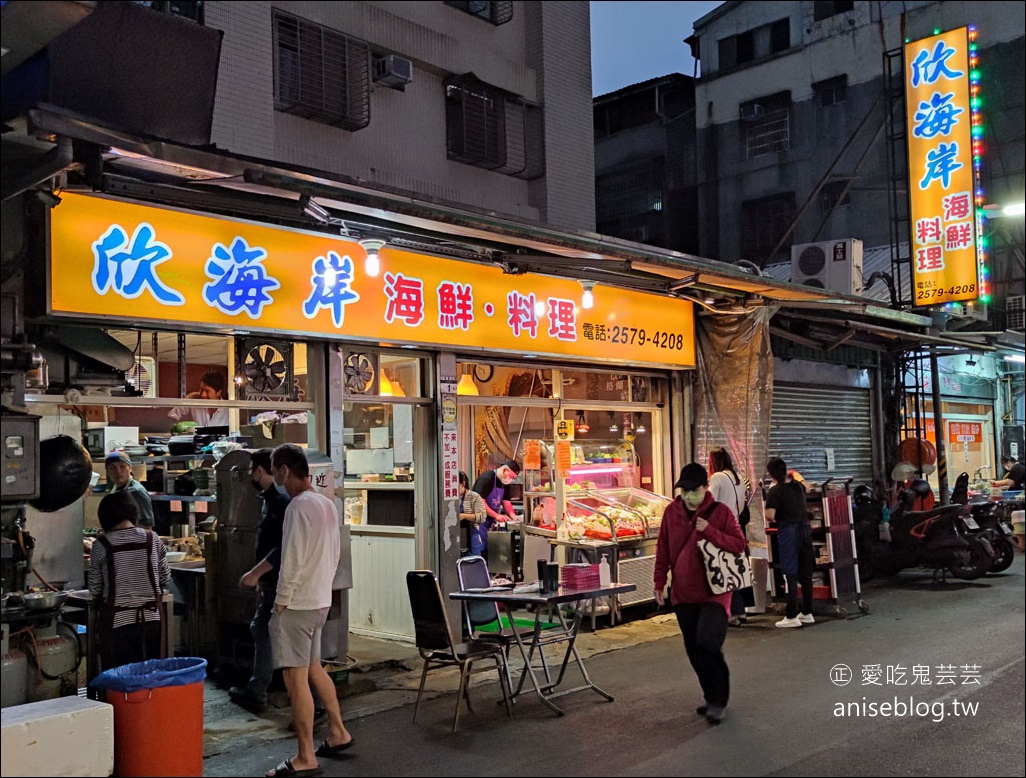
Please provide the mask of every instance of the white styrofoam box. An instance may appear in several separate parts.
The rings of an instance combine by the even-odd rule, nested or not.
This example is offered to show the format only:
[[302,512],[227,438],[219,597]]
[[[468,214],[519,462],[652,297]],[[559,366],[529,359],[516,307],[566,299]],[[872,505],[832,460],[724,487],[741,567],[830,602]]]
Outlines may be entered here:
[[110,776],[114,768],[114,741],[113,708],[110,704],[73,696],[69,696],[4,708],[0,712],[2,731],[0,736],[0,772],[4,776],[35,775],[58,776]]

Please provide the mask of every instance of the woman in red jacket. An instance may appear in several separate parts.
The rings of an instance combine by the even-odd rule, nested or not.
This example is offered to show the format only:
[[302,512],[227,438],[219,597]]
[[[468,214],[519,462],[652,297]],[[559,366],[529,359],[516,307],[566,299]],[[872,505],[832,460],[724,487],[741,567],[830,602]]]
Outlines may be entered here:
[[728,552],[739,553],[744,550],[746,541],[736,519],[728,508],[715,500],[708,491],[707,470],[696,462],[683,467],[675,487],[683,491],[664,511],[658,538],[654,574],[654,591],[657,602],[663,605],[668,573],[672,573],[670,597],[683,636],[686,652],[702,687],[705,703],[697,708],[698,714],[706,717],[710,724],[717,724],[723,719],[729,696],[729,672],[722,649],[727,631],[731,593],[713,594],[708,584],[698,541],[705,540]]

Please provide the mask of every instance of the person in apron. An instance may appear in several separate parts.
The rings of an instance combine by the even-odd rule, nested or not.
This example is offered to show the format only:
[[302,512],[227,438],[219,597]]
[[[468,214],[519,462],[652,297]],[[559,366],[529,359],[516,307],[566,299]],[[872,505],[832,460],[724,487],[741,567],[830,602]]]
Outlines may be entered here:
[[100,601],[98,625],[101,665],[104,670],[130,663],[161,657],[166,627],[163,621],[162,596],[170,581],[170,570],[166,558],[166,550],[157,535],[148,529],[136,526],[139,515],[138,505],[128,492],[109,493],[98,506],[98,517],[104,534],[97,536],[90,554],[89,589],[94,599]]
[[490,529],[497,524],[504,528],[507,521],[514,518],[511,494],[509,487],[521,472],[521,465],[511,458],[494,469],[483,473],[475,482],[473,490],[484,498],[487,519],[471,531],[471,554],[484,556],[487,545],[487,535]]

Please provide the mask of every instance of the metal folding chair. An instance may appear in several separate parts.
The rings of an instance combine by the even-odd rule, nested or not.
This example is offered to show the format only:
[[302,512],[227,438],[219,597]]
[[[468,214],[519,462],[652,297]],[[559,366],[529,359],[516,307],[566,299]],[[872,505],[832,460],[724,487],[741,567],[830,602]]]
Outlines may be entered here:
[[[475,640],[496,642],[501,645],[506,659],[507,686],[512,690],[512,681],[509,671],[509,648],[517,643],[517,632],[523,643],[531,644],[526,661],[531,661],[536,641],[533,640],[535,626],[523,628],[517,627],[511,620],[508,626],[503,625],[500,610],[495,602],[464,601],[464,613],[468,634]],[[461,592],[476,588],[485,588],[492,584],[486,561],[482,556],[465,556],[457,560],[457,576]],[[538,650],[547,683],[552,681],[543,649],[538,645]]]
[[469,679],[474,672],[488,672],[491,668],[474,669],[473,664],[482,658],[494,661],[508,716],[512,714],[507,680],[509,676],[504,649],[500,644],[470,639],[462,642],[454,640],[445,609],[444,599],[436,577],[431,571],[417,570],[407,572],[406,580],[415,626],[416,645],[424,663],[414,714],[414,723],[417,718],[420,702],[429,670],[455,665],[460,668],[460,680],[453,723],[453,732],[456,731],[463,698],[465,697],[470,710]]

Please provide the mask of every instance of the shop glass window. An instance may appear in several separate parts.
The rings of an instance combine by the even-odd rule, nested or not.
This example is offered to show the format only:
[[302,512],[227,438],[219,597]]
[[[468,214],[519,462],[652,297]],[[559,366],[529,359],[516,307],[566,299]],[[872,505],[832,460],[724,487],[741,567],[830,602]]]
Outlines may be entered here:
[[[252,438],[253,447],[289,442],[314,445],[307,429],[314,429],[308,389],[307,345],[282,339],[254,337],[233,339],[225,336],[122,330],[109,330],[105,333],[131,353],[133,365],[124,373],[124,384],[111,391],[109,406],[82,406],[83,418],[91,424],[138,428],[140,437],[166,437],[193,421],[196,426],[229,427],[229,432]],[[199,406],[194,395],[202,391],[210,406]],[[189,405],[174,406],[173,399],[190,399]],[[211,399],[210,390],[222,392],[222,399]],[[118,401],[123,397],[130,401],[122,405]],[[154,401],[150,406],[144,401],[148,398]]]
[[552,398],[552,371],[548,369],[514,366],[497,365],[486,363],[460,362],[457,367],[459,376],[469,375],[477,389],[478,396]]

